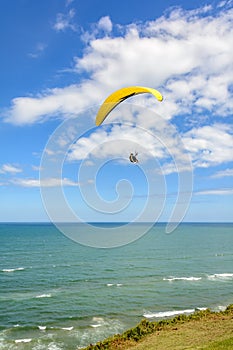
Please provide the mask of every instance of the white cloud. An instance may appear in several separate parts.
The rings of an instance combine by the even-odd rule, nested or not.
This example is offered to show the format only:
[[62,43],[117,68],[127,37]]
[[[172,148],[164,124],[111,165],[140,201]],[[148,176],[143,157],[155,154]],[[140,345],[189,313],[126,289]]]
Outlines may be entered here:
[[110,33],[112,31],[112,27],[113,27],[111,20],[109,16],[105,16],[101,18],[100,19],[98,23],[98,27],[99,29],[105,31],[103,32]]
[[226,170],[218,171],[216,174],[212,175],[212,178],[216,178],[229,177],[233,177],[233,169],[224,169]]
[[231,7],[233,3],[233,1],[231,0],[222,0],[224,1],[220,1],[220,3],[218,5],[219,8],[224,7]]
[[39,166],[35,165],[32,165],[32,170],[36,171],[40,171],[41,167],[38,165]]
[[34,58],[38,58],[43,53],[47,46],[45,43],[38,43],[35,48],[33,52],[29,53],[29,57]]
[[[101,159],[116,159],[123,164],[125,160],[128,165],[128,160],[130,152],[138,152],[138,158],[141,165],[146,164],[148,160],[151,165],[151,160],[155,161],[158,167],[153,171],[162,173],[165,175],[170,174],[175,172],[192,171],[192,167],[189,155],[185,149],[181,139],[177,133],[175,128],[170,124],[164,120],[156,120],[156,115],[146,115],[146,120],[145,127],[143,127],[143,122],[145,118],[144,114],[139,112],[139,116],[134,116],[136,120],[135,126],[129,125],[118,125],[114,124],[111,128],[105,129],[98,129],[93,133],[87,137],[80,138],[70,149],[67,159],[69,161],[77,161],[85,158],[85,165],[91,165],[96,164],[96,160]],[[149,133],[147,128],[150,128]],[[95,159],[94,163],[91,162]]]
[[56,21],[53,26],[53,30],[54,29],[59,32],[62,31],[66,31],[64,30],[70,29],[74,31],[76,31],[76,27],[73,22],[73,19],[75,15],[75,11],[74,9],[70,9],[67,14],[59,13],[57,15]]
[[199,128],[195,128],[183,135],[182,139],[184,143],[187,150],[189,151],[192,158],[194,167],[207,167],[217,165],[225,162],[229,162],[233,161],[233,137],[232,128],[225,124],[216,124],[214,125],[204,126]]
[[233,189],[231,188],[225,188],[221,189],[215,189],[205,190],[193,193],[196,195],[221,195],[219,196],[226,195],[232,195],[233,193]]
[[[193,14],[180,11],[179,13],[168,18],[162,17],[156,21],[147,23],[143,26],[129,26],[125,28],[125,35],[114,38],[106,38],[91,41],[88,53],[82,58],[77,60],[77,66],[82,68],[87,71],[92,72],[94,77],[100,80],[100,76],[105,81],[110,78],[119,85],[126,82],[145,81],[152,86],[161,84],[173,76],[177,76],[190,73],[197,69],[208,74],[215,71],[218,67],[228,66],[232,64],[232,56],[229,45],[231,41],[232,35],[231,24],[226,15],[222,14],[219,19],[210,17],[204,18],[193,18]],[[222,31],[217,30],[222,25]],[[183,75],[179,79],[184,79]],[[225,61],[225,65],[221,64]]]
[[22,169],[17,166],[16,166],[9,164],[3,164],[0,168],[0,173],[5,174],[7,173],[14,174],[22,172]]
[[66,0],[66,6],[68,6],[75,0]]
[[[155,20],[144,23],[121,26],[118,34],[113,37],[113,24],[108,16],[102,17],[92,29],[92,33],[86,33],[86,46],[82,57],[75,57],[75,73],[84,73],[88,78],[80,81],[80,85],[75,85],[47,90],[34,97],[17,97],[12,102],[12,107],[5,116],[5,120],[14,124],[31,124],[44,121],[50,118],[66,118],[77,115],[79,111],[100,103],[113,91],[123,86],[136,85],[152,86],[159,89],[165,95],[162,104],[138,95],[133,101],[149,108],[156,106],[156,112],[164,117],[164,124],[159,127],[166,143],[174,153],[180,152],[179,158],[182,158],[181,152],[172,141],[174,135],[168,133],[166,126],[166,120],[171,120],[176,116],[188,118],[189,126],[198,125],[184,134],[180,122],[183,141],[192,158],[194,167],[209,167],[233,160],[233,139],[232,130],[227,124],[227,116],[232,116],[233,104],[233,53],[232,49],[233,27],[233,9],[225,7],[229,2],[218,7],[219,12],[215,15],[211,6],[205,6],[193,11],[184,11],[180,9],[171,10],[168,14]],[[107,143],[101,145],[101,153],[94,153],[97,158],[100,154],[104,157],[113,154],[127,155],[125,150],[130,147],[126,145],[127,139],[146,145],[136,130],[124,130],[113,127],[110,134],[103,131],[79,141],[70,154],[70,159],[83,159],[94,146],[106,139]],[[71,9],[67,16],[59,14],[56,24],[56,30],[64,30],[69,27],[75,14]],[[166,158],[161,147],[155,147],[153,140],[147,139],[148,154],[153,154],[160,159]],[[140,125],[154,132],[154,120],[146,116]],[[203,121],[207,122],[212,116],[225,117],[224,123],[213,123],[203,126]],[[125,142],[116,149],[113,140],[123,139],[121,135],[125,135]],[[173,168],[170,164],[164,164],[164,172],[171,173]],[[126,120],[123,114],[120,118],[121,122],[132,121],[127,113]],[[112,122],[116,114],[111,113]]]
[[12,100],[12,108],[6,116],[5,120],[14,124],[19,125],[33,124],[33,123],[47,120],[49,118],[57,118],[63,116],[71,117],[72,115],[76,115],[81,109],[90,107],[91,105],[100,102],[101,94],[99,91],[97,85],[95,88],[93,84],[87,83],[81,86],[72,85],[62,89],[57,88],[48,90],[36,97],[16,98]]
[[[160,89],[164,96],[164,102],[157,107],[158,113],[162,113],[168,118],[183,114],[193,115],[207,111],[219,116],[225,116],[230,115],[233,108],[232,86],[233,82],[233,53],[232,49],[233,25],[233,9],[226,9],[221,7],[217,15],[212,15],[210,7],[204,7],[194,11],[172,10],[167,16],[163,16],[154,21],[150,21],[143,24],[131,24],[120,28],[120,32],[117,36],[112,34],[112,22],[108,16],[101,18],[86,37],[87,43],[82,57],[75,57],[75,73],[83,73],[90,78],[82,80],[79,85],[74,85],[63,88],[47,90],[35,97],[19,97],[14,99],[5,119],[9,122],[17,124],[30,124],[56,116],[68,117],[81,109],[102,101],[110,93],[114,90],[126,85],[141,85],[150,86]],[[71,9],[67,16],[59,14],[55,27],[57,31],[61,31],[72,27],[71,21],[75,13]]]
[[111,34],[111,32],[113,28],[113,24],[109,16],[103,16],[105,17],[101,17],[98,22],[91,25],[91,30],[89,31],[84,31],[81,36],[81,38],[88,46],[91,41],[95,41],[97,37],[101,38],[105,35],[109,36],[107,35]]
[[68,186],[79,186],[79,184],[78,183],[66,178],[60,179],[62,178],[50,178],[41,180],[37,179],[23,179],[19,178],[11,181],[12,184],[23,187],[32,187],[36,188],[43,187],[49,187]]
[[[164,147],[154,135],[145,132],[141,129],[123,125],[114,125],[110,131],[102,130],[94,132],[88,137],[81,138],[71,147],[71,151],[68,156],[68,160],[71,161],[85,159],[93,156],[97,158],[108,158],[110,157],[129,158],[129,152],[134,150],[136,147],[136,151],[140,153],[142,160],[146,161],[148,158],[153,157],[160,159],[168,157],[164,148]],[[172,141],[167,139],[167,144]]]

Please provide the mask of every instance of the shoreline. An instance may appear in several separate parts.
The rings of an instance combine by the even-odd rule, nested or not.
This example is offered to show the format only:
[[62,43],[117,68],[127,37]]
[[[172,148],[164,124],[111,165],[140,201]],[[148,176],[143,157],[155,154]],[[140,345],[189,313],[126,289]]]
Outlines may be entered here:
[[233,303],[223,311],[212,311],[209,309],[197,311],[189,315],[182,314],[172,318],[159,321],[149,321],[145,318],[136,326],[120,334],[116,334],[106,339],[95,344],[91,344],[81,350],[99,350],[106,349],[113,350],[120,349],[151,350],[155,349],[160,350],[170,349],[175,350],[188,349],[194,349],[219,350],[217,349],[229,350],[233,348]]

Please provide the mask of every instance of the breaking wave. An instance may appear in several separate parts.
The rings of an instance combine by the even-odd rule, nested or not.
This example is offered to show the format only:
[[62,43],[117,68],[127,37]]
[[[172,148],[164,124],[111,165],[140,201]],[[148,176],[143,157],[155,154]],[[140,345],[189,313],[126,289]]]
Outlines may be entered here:
[[210,280],[216,281],[217,280],[223,280],[221,281],[228,280],[232,280],[233,278],[233,273],[220,273],[209,275],[206,277]]
[[170,281],[168,282],[179,281],[198,281],[202,279],[202,277],[196,277],[190,276],[192,277],[173,277],[163,278],[164,281]]
[[167,311],[155,312],[145,312],[143,315],[144,317],[149,318],[166,318],[176,316],[182,314],[188,314],[186,315],[193,313],[198,310],[204,310],[207,308],[197,308],[195,309],[176,310]]
[[17,268],[2,269],[1,271],[5,273],[11,273],[17,271],[22,271],[26,269],[23,267],[19,267]]

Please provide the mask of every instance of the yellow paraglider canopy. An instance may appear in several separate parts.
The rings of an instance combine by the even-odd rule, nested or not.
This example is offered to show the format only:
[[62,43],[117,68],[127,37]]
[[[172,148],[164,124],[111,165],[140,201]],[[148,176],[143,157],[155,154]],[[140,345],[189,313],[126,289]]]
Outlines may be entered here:
[[95,122],[98,127],[104,120],[105,120],[108,115],[115,107],[126,99],[132,96],[144,93],[149,93],[155,96],[158,101],[162,101],[163,97],[160,92],[152,88],[136,86],[132,86],[130,87],[126,87],[116,91],[107,97],[107,98],[100,107],[96,117],[96,121]]

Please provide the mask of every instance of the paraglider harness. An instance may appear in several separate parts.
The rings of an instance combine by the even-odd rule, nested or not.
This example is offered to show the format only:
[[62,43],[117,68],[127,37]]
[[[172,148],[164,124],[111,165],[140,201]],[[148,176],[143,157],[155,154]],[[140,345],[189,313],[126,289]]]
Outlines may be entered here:
[[134,156],[132,152],[129,157],[130,162],[134,163],[138,163],[138,159],[136,157],[138,154],[136,151]]

